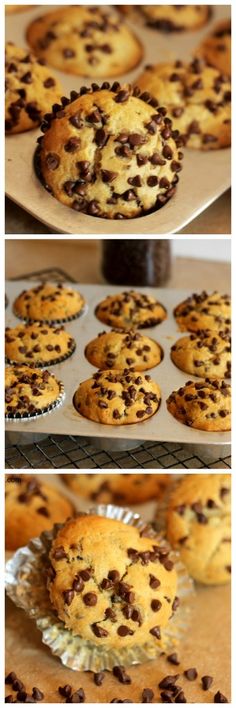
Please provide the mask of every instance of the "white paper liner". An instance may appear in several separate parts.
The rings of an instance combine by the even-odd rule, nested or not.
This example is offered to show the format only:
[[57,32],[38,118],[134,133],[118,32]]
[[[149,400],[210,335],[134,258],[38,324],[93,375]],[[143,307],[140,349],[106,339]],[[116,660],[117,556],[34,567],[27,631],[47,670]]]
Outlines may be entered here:
[[[26,612],[28,616],[35,620],[37,627],[42,633],[42,640],[51,650],[54,655],[59,656],[62,663],[73,670],[82,671],[90,670],[96,672],[103,670],[112,670],[113,666],[118,664],[127,666],[144,662],[155,658],[163,652],[176,646],[186,629],[189,609],[189,597],[193,591],[193,584],[179,558],[178,553],[170,551],[170,558],[174,560],[178,579],[177,594],[180,599],[180,608],[162,631],[162,639],[157,646],[152,642],[139,646],[127,647],[117,651],[104,646],[99,647],[91,642],[71,633],[58,618],[51,604],[48,592],[45,569],[52,541],[63,524],[56,524],[51,531],[43,532],[40,537],[31,540],[28,546],[18,549],[10,561],[6,565],[6,591],[8,595],[15,604]],[[146,536],[158,540],[159,545],[167,545],[165,539],[158,536],[151,526],[142,520],[139,514],[133,512],[129,509],[116,506],[99,504],[90,509],[88,514],[96,514],[107,518],[119,520],[128,525],[134,526]]]

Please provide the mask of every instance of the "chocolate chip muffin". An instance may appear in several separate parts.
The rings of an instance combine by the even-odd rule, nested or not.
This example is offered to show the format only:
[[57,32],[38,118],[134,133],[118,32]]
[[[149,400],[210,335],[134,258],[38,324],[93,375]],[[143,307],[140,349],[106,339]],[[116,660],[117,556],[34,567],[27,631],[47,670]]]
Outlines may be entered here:
[[231,478],[229,474],[203,474],[184,475],[177,486],[170,499],[167,512],[167,536],[173,548],[177,549],[183,562],[194,579],[207,585],[228,583],[230,579],[231,567],[231,508],[230,504]]
[[42,370],[25,365],[14,365],[6,367],[5,374],[5,416],[7,419],[20,418],[29,418],[34,417],[51,410],[57,406],[62,400],[64,388],[61,382],[56,379],[54,375],[46,370]]
[[7,15],[25,11],[32,8],[33,6],[35,9],[36,5],[5,5],[5,12]]
[[167,109],[173,124],[173,128],[178,130],[182,136],[183,144],[190,148],[209,150],[227,147],[231,142],[231,88],[229,78],[213,67],[208,66],[203,60],[196,58],[189,64],[185,64],[179,60],[174,63],[148,65],[137,82],[141,90],[150,92],[158,101],[160,106],[164,104]]
[[165,33],[176,32],[180,32],[192,30],[196,30],[206,24],[211,14],[211,8],[207,5],[164,5],[139,5],[134,7],[131,5],[120,6],[120,9],[127,14],[134,16],[138,14],[145,22],[150,27]]
[[10,363],[23,363],[39,367],[61,362],[70,356],[75,349],[76,343],[69,333],[65,331],[63,326],[56,327],[48,326],[36,322],[32,324],[23,324],[13,328],[7,327],[5,333],[5,351],[6,361]]
[[84,308],[85,302],[84,297],[77,291],[69,287],[66,287],[61,284],[54,284],[46,283],[30,289],[22,291],[14,302],[13,307],[14,314],[27,322],[59,323],[72,320],[80,316]]
[[141,373],[132,369],[126,369],[122,370],[110,370],[100,371],[94,374],[93,377],[81,383],[76,391],[74,395],[73,402],[76,409],[82,416],[99,423],[111,425],[123,425],[135,423],[139,423],[152,416],[159,408],[161,401],[161,393],[158,385],[149,375]]
[[230,76],[231,74],[231,24],[230,20],[224,20],[217,23],[210,34],[203,40],[197,52],[197,54],[205,60],[207,64],[214,67],[223,74]]
[[7,475],[5,485],[5,520],[6,550],[14,550],[27,544],[31,538],[39,536],[43,531],[50,530],[55,523],[62,523],[73,514],[73,508],[70,502],[64,497],[62,493],[55,488],[47,484],[42,483],[38,478],[27,475]]
[[144,293],[139,293],[132,290],[126,292],[118,293],[108,296],[97,306],[95,313],[98,319],[108,325],[120,329],[129,329],[132,327],[142,328],[151,327],[160,324],[167,316],[167,312],[163,305],[153,297]]
[[225,380],[208,378],[198,383],[198,382],[189,381],[182,387],[178,390],[173,392],[167,400],[167,407],[170,413],[180,422],[190,427],[210,432],[219,431],[229,431],[231,428],[231,387]]
[[59,532],[52,544],[50,555],[52,570],[50,574],[49,589],[51,602],[61,620],[73,633],[99,646],[103,645],[116,649],[151,642],[158,646],[161,639],[162,627],[166,626],[175,608],[177,577],[173,562],[168,556],[168,548],[164,550],[158,543],[158,539],[143,538],[138,529],[127,525],[122,522],[102,517],[81,515],[77,518],[69,520]]
[[173,362],[178,368],[187,373],[200,377],[209,376],[215,378],[231,378],[231,339],[229,334],[224,332],[212,332],[209,330],[201,330],[193,334],[180,338],[171,348],[171,358]]
[[100,369],[123,369],[127,367],[133,367],[138,371],[144,371],[152,368],[160,364],[162,357],[162,350],[159,344],[152,339],[134,330],[119,332],[113,330],[110,332],[102,332],[93,340],[88,344],[85,350],[85,355],[90,363]]
[[5,110],[5,126],[7,134],[20,133],[37,127],[40,123],[45,113],[51,111],[52,105],[60,100],[62,93],[61,85],[51,70],[47,67],[31,53],[25,49],[17,47],[9,41],[6,46],[6,79]]
[[28,42],[38,56],[45,59],[49,65],[67,73],[94,78],[114,77],[126,73],[135,67],[141,60],[143,53],[142,46],[137,38],[116,12],[99,7],[79,6],[71,6],[58,9],[33,20],[28,29],[27,34]]
[[163,206],[175,193],[183,154],[178,148],[179,140],[177,131],[173,131],[171,120],[167,117],[165,108],[157,106],[157,101],[146,92],[140,96],[140,90],[127,85],[121,87],[117,81],[111,86],[105,81],[100,87],[93,83],[90,88],[82,87],[79,94],[73,90],[70,100],[63,97],[61,107],[55,106],[52,114],[47,116],[42,125],[44,136],[38,139],[38,147],[35,158],[36,171],[43,184],[54,197],[67,206],[92,216],[119,219],[136,217]]
[[230,332],[231,322],[231,299],[229,295],[225,294],[220,294],[217,290],[210,294],[203,290],[201,293],[194,293],[174,308],[174,314],[180,330],[183,331],[197,332],[199,330],[211,330],[215,332]]
[[171,477],[170,474],[109,474],[69,474],[63,474],[63,479],[72,491],[81,496],[100,503],[126,503],[131,504],[142,503],[152,499],[159,499],[162,495]]

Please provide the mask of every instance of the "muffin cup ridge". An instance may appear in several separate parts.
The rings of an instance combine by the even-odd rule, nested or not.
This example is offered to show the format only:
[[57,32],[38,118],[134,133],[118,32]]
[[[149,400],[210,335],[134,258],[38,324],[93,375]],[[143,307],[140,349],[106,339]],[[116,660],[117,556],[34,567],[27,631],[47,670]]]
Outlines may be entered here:
[[[64,385],[60,380],[57,380],[59,387],[59,394],[56,400],[52,402],[49,406],[42,407],[38,412],[34,413],[22,414],[18,413],[14,414],[15,413],[9,413],[5,415],[5,421],[16,422],[22,421],[23,422],[31,421],[41,416],[44,416],[51,413],[57,408],[62,405],[65,398],[65,394]],[[27,366],[25,363],[23,366]]]

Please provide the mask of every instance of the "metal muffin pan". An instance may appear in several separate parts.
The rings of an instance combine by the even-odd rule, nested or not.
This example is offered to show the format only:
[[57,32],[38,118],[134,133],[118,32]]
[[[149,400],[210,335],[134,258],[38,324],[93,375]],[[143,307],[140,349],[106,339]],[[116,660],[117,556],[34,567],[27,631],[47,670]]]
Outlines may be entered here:
[[[50,415],[26,422],[20,421],[6,422],[6,431],[12,443],[15,434],[18,444],[34,441],[35,436],[58,434],[80,436],[91,439],[99,449],[122,450],[132,449],[143,441],[166,442],[213,447],[215,451],[219,448],[220,454],[229,452],[228,447],[231,439],[230,432],[209,432],[192,429],[177,421],[167,410],[166,400],[171,392],[183,385],[190,378],[199,382],[198,377],[192,377],[176,368],[170,358],[170,347],[183,334],[179,331],[173,315],[173,308],[191,293],[186,290],[177,290],[165,288],[136,288],[141,292],[145,292],[152,295],[166,307],[168,315],[167,319],[159,325],[141,330],[145,334],[158,341],[164,351],[164,358],[159,365],[148,371],[152,378],[160,385],[162,397],[161,405],[158,412],[144,422],[118,426],[98,424],[85,418],[75,410],[72,400],[79,383],[92,376],[97,370],[87,360],[84,354],[85,348],[89,341],[95,338],[99,332],[111,329],[99,321],[94,314],[97,304],[109,294],[117,293],[131,288],[106,285],[84,285],[74,284],[73,288],[78,289],[85,297],[87,308],[81,317],[64,325],[67,330],[76,341],[75,353],[68,359],[49,368],[63,382],[65,389],[65,398],[63,404]],[[6,281],[6,291],[9,301],[6,311],[6,326],[13,327],[21,322],[11,311],[15,297],[24,289],[32,287],[28,280]]]

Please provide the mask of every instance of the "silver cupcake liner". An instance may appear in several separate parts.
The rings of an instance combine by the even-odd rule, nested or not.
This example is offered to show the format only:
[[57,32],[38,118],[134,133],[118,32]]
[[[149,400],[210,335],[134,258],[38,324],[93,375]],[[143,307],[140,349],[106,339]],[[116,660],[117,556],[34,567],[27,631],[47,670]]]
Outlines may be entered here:
[[[189,610],[189,597],[193,591],[193,584],[188,575],[176,552],[171,551],[170,556],[174,561],[178,577],[178,584],[177,593],[180,600],[180,608],[168,624],[162,631],[162,639],[157,646],[151,641],[143,645],[116,650],[104,646],[99,647],[91,642],[73,634],[58,618],[51,604],[47,588],[46,569],[52,541],[63,524],[56,524],[51,531],[43,532],[39,538],[32,539],[28,546],[18,550],[6,565],[6,592],[13,602],[19,607],[25,610],[28,616],[35,620],[37,627],[42,633],[42,640],[61,661],[66,666],[77,671],[89,671],[112,670],[113,666],[118,664],[126,666],[142,663],[148,660],[154,659],[164,651],[176,646],[186,629]],[[150,538],[157,539],[157,535],[151,526],[142,520],[139,514],[133,512],[127,508],[122,508],[111,504],[105,505],[100,504],[91,508],[88,514],[96,515],[118,520],[128,525],[135,526],[142,534]],[[165,539],[158,537],[158,545],[167,545]]]
[[49,414],[61,406],[65,398],[65,394],[64,385],[61,381],[57,380],[59,387],[59,394],[56,400],[49,405],[41,408],[38,412],[19,414],[21,413],[13,413],[5,414],[5,421],[14,423],[31,421],[33,420],[37,420],[38,418]]

